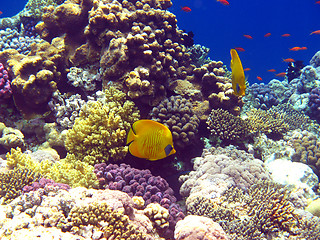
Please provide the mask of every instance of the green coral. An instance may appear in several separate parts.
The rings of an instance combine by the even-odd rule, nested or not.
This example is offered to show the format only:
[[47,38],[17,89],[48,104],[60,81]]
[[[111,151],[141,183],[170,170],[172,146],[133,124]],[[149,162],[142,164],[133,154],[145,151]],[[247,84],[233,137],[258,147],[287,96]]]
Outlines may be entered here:
[[22,194],[22,188],[27,185],[29,185],[36,181],[40,179],[41,175],[30,170],[31,169],[21,168],[18,168],[11,170],[7,173],[0,173],[0,178],[1,182],[0,187],[0,197],[3,198],[3,203],[8,203],[18,196]]
[[71,222],[72,230],[76,232],[81,227],[89,225],[100,226],[99,221],[107,222],[106,227],[103,228],[104,236],[107,239],[117,239],[140,240],[145,239],[144,234],[137,229],[134,225],[129,222],[129,217],[118,210],[112,210],[107,204],[102,202],[103,203],[92,203],[87,206],[77,207],[73,207],[70,212],[68,216],[69,222]]
[[237,187],[232,187],[225,192],[219,200],[212,200],[200,196],[187,205],[188,213],[208,217],[220,223],[223,228],[228,234],[231,239],[243,239],[238,237],[243,235],[244,239],[257,239],[267,238],[281,231],[289,233],[294,235],[297,234],[297,228],[299,221],[299,217],[294,213],[294,209],[288,199],[288,192],[278,184],[267,181],[262,181],[249,187],[246,192]]
[[33,171],[53,180],[56,182],[64,183],[69,185],[73,187],[83,186],[88,188],[97,186],[98,182],[96,176],[93,171],[94,167],[84,162],[78,160],[73,154],[69,154],[63,159],[54,163],[48,160],[44,160],[40,162],[33,160],[31,156],[22,152],[20,148],[15,149],[11,149],[11,152],[6,155],[8,161],[8,165],[11,169],[16,167],[21,168],[27,167],[26,168],[33,170]]
[[107,162],[111,158],[116,161],[124,158],[127,153],[128,149],[126,145],[126,140],[127,132],[133,123],[139,119],[139,112],[132,101],[126,100],[126,94],[115,88],[111,87],[106,90],[103,96],[96,101],[90,101],[82,107],[81,111],[72,128],[67,132],[65,144],[67,151],[73,154],[79,159],[91,165],[101,162]]

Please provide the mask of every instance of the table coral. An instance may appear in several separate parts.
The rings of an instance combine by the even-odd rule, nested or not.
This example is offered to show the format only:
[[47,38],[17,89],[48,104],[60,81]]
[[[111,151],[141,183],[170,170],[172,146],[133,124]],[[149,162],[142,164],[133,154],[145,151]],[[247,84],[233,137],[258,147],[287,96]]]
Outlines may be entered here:
[[29,169],[23,168],[16,168],[13,170],[11,170],[7,173],[0,173],[0,177],[1,181],[0,190],[1,204],[5,203],[6,204],[13,200],[15,198],[19,196],[22,192],[23,187],[30,184],[35,181],[36,181],[40,178],[40,174],[36,173]]
[[169,237],[173,235],[174,226],[178,220],[182,219],[184,215],[180,207],[176,203],[176,199],[173,194],[173,190],[169,186],[165,179],[158,176],[157,177],[153,176],[149,170],[141,170],[129,167],[131,166],[124,164],[119,165],[102,163],[95,165],[95,172],[100,183],[100,188],[105,188],[113,190],[120,190],[129,194],[131,197],[136,196],[142,196],[147,206],[150,203],[159,203],[163,207],[169,210],[169,228],[162,229],[161,236]]
[[68,130],[66,137],[65,145],[68,152],[74,154],[78,159],[82,159],[82,161],[93,165],[100,162],[106,162],[110,159],[116,161],[124,158],[128,151],[128,147],[125,144],[127,133],[133,123],[139,119],[139,113],[133,102],[126,99],[126,94],[112,87],[111,87],[102,94],[101,98],[96,101],[88,101],[87,104],[82,107],[81,111],[72,128]]
[[198,127],[200,122],[196,114],[194,114],[191,102],[184,98],[180,96],[172,96],[168,99],[163,100],[158,106],[153,108],[150,114],[153,120],[161,123],[167,126],[171,130],[175,147],[183,148],[191,144],[197,140]]

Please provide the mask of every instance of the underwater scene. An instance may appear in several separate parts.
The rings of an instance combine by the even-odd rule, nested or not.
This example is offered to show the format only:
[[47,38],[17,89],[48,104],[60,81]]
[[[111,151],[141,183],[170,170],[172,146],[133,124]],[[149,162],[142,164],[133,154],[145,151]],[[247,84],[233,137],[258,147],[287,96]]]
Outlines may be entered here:
[[320,1],[192,0],[5,0],[0,7],[0,239],[127,240],[320,240],[320,45]]

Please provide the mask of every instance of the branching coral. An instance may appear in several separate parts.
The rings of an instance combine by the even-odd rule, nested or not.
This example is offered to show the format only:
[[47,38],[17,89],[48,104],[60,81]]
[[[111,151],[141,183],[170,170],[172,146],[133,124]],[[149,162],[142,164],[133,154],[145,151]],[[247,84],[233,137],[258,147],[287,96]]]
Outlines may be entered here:
[[231,142],[232,141],[243,140],[248,136],[249,132],[249,126],[247,122],[243,120],[239,117],[231,114],[227,111],[222,109],[213,109],[210,114],[207,120],[208,128],[210,131],[213,137],[215,137],[223,141]]
[[2,199],[2,203],[7,203],[11,201],[22,193],[22,191],[23,187],[32,183],[33,182],[38,180],[41,176],[40,174],[34,172],[29,169],[23,168],[16,168],[13,170],[11,170],[7,173],[0,173],[0,178],[1,182],[0,187],[0,197],[4,199]]
[[124,158],[129,148],[125,144],[127,133],[133,123],[139,119],[139,113],[133,102],[126,99],[126,94],[112,87],[102,94],[101,98],[96,101],[90,101],[82,107],[81,111],[72,128],[67,133],[65,145],[68,152],[74,154],[77,159],[81,159],[82,161],[92,165],[102,162],[107,162],[110,158],[115,161]]
[[279,185],[271,182],[263,181],[253,185],[248,188],[247,193],[237,187],[233,187],[227,190],[220,198],[214,199],[210,199],[200,196],[188,205],[188,210],[189,214],[195,214],[212,218],[215,221],[219,221],[224,229],[232,239],[239,239],[236,237],[242,237],[244,239],[259,239],[277,234],[282,231],[297,235],[297,226],[299,222],[299,217],[294,213],[294,209],[288,198],[288,192]]

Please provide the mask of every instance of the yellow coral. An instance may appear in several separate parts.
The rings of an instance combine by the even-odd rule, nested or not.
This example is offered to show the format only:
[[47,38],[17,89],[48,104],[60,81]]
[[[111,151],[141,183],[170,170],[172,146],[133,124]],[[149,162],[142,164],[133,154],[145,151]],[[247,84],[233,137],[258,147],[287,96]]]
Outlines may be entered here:
[[124,93],[111,87],[111,88],[105,91],[105,96],[96,101],[89,101],[81,110],[79,116],[76,120],[72,129],[68,130],[66,137],[65,145],[67,150],[83,161],[92,165],[101,162],[106,162],[110,158],[117,160],[124,158],[128,150],[128,149],[125,143],[127,132],[129,130],[132,123],[139,119],[139,112],[132,101],[127,101]]
[[169,212],[166,208],[162,207],[159,203],[151,203],[147,205],[147,206],[144,210],[144,212],[150,219],[154,224],[156,228],[161,228],[161,229],[169,227],[169,220],[168,222],[169,216]]
[[65,183],[73,187],[83,186],[86,187],[94,187],[98,184],[96,176],[93,171],[94,167],[84,162],[77,160],[73,154],[69,154],[63,159],[54,163],[48,160],[44,160],[40,162],[33,160],[31,156],[22,152],[20,148],[15,149],[11,149],[11,152],[6,155],[8,161],[7,165],[11,168],[19,167],[17,168],[27,168],[48,178],[52,179],[56,182]]

